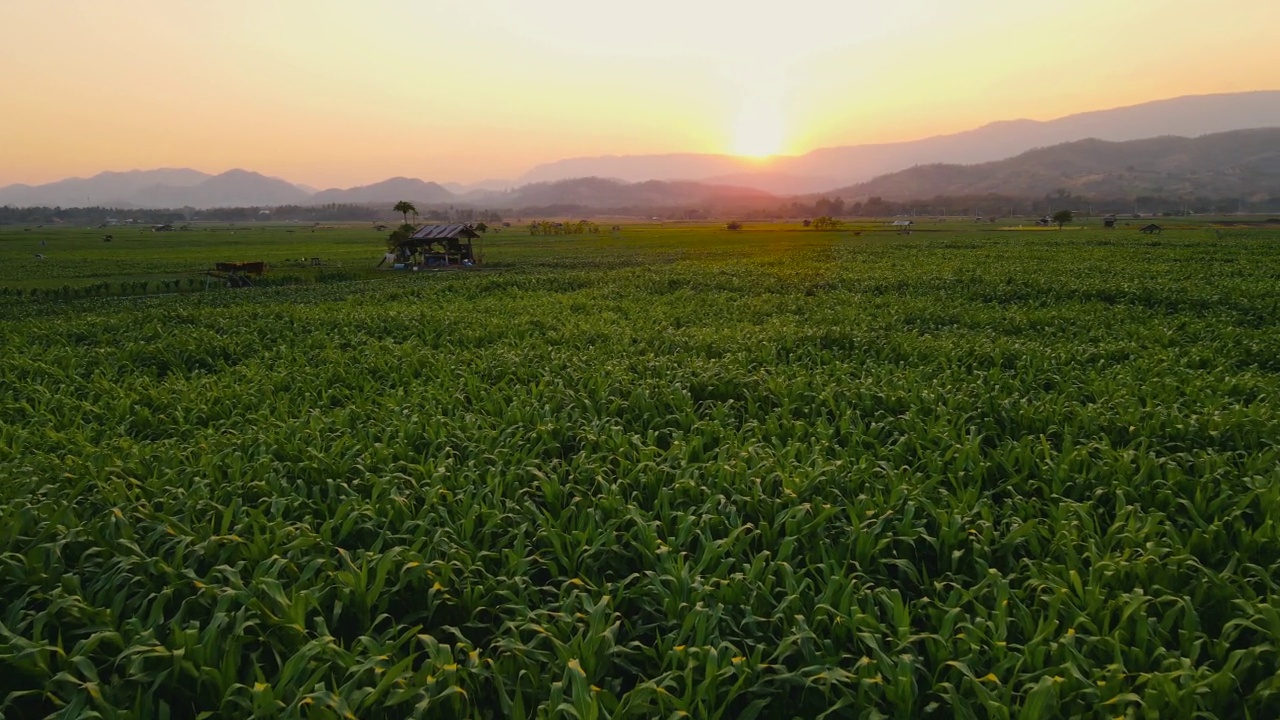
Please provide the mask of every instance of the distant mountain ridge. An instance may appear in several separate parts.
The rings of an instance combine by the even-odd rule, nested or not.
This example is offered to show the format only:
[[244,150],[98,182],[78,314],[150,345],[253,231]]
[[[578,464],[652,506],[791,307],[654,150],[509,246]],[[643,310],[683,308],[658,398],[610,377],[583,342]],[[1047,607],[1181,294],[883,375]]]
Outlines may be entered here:
[[931,163],[878,177],[870,181],[830,191],[830,195],[856,201],[874,196],[889,200],[908,200],[947,196],[995,194],[1020,197],[1034,197],[1065,190],[1075,195],[1097,197],[1155,196],[1174,197],[1280,197],[1280,128],[1231,131],[1192,138],[1168,136],[1118,142],[1089,139],[1032,150],[1009,159],[969,165]]
[[630,183],[614,179],[591,177],[529,184],[504,193],[486,193],[475,197],[475,204],[492,207],[527,208],[567,207],[599,209],[646,208],[693,206],[724,210],[736,210],[774,206],[780,201],[779,197],[755,189],[705,183],[673,181],[650,181]]
[[[0,206],[97,206],[152,208],[303,205],[338,203],[381,204],[405,200],[426,205],[455,203],[489,207],[513,207],[521,201],[533,205],[566,204],[547,193],[573,198],[595,193],[583,207],[617,207],[612,202],[649,195],[671,198],[671,187],[681,188],[692,200],[733,196],[736,202],[755,197],[811,194],[840,187],[838,194],[874,178],[926,164],[969,164],[999,161],[1032,150],[1088,139],[1115,142],[1168,135],[1194,137],[1253,128],[1280,127],[1280,91],[1181,97],[1110,110],[1083,113],[1049,121],[1020,120],[996,122],[970,131],[906,142],[818,149],[804,155],[763,161],[714,154],[677,154],[572,158],[537,166],[516,181],[490,180],[468,185],[437,183],[401,176],[361,187],[318,191],[246,170],[233,170],[217,175],[181,168],[102,173],[89,178],[71,178],[39,186],[18,184],[0,188]],[[624,192],[600,178],[631,184],[659,181],[675,185],[632,188]],[[560,186],[564,180],[593,179],[593,183]],[[694,188],[695,183],[721,189],[713,191]],[[918,173],[901,182],[921,182]]]
[[329,189],[314,194],[310,200],[311,204],[396,202],[400,200],[425,204],[432,203],[448,202],[455,199],[455,194],[439,184],[414,178],[396,177],[378,183],[346,189]]
[[310,202],[312,195],[304,190],[284,180],[268,177],[255,172],[237,169],[213,176],[193,186],[177,187],[166,185],[155,185],[138,192],[139,206],[164,207],[231,207],[240,206],[306,204]]
[[0,189],[0,204],[16,205],[73,206],[121,204],[128,204],[127,199],[152,186],[189,187],[199,184],[214,176],[207,173],[185,168],[163,168],[152,170],[136,170],[120,172],[107,171],[89,178],[70,178],[38,186],[15,184]]
[[40,186],[12,185],[0,189],[0,205],[25,206],[93,206],[163,208],[192,207],[198,208],[294,204],[308,203],[312,196],[310,192],[281,179],[268,177],[259,173],[237,169],[214,175],[195,170],[166,168],[154,170],[136,170],[124,172],[104,172],[89,178],[71,178]]
[[1280,126],[1280,91],[1253,92],[1179,97],[1120,108],[1075,114],[1048,121],[1021,120],[1001,121],[963,132],[903,142],[823,148],[798,156],[779,157],[767,162],[724,155],[676,154],[571,158],[537,166],[520,178],[523,183],[592,175],[618,178],[626,181],[731,178],[734,184],[781,194],[804,194],[861,182],[883,174],[925,163],[976,163],[1004,159],[1032,149],[1091,138],[1110,141],[1123,141],[1167,135],[1196,136],[1242,129]]

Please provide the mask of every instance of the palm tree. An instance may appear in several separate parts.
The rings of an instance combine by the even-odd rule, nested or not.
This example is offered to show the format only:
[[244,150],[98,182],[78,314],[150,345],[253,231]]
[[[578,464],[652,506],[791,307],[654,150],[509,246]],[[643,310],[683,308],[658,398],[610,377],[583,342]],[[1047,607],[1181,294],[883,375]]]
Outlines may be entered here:
[[414,205],[406,201],[400,201],[394,206],[393,211],[402,213],[404,217],[404,224],[409,224],[407,219],[410,212],[417,218],[418,212]]

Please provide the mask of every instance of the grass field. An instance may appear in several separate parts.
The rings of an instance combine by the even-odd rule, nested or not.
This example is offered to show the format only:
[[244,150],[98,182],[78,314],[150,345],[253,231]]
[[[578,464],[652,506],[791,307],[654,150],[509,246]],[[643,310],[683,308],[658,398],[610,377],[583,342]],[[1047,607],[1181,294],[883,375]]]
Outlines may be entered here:
[[47,287],[198,272],[215,261],[321,257],[363,281],[115,298],[0,298],[0,715],[9,718],[361,717],[798,718],[1280,717],[1280,234],[1272,230],[1028,233],[956,226],[912,234],[801,231],[795,228],[630,227],[616,236],[534,238],[512,231],[484,242],[490,273],[374,273],[380,237],[365,228],[125,235],[103,244],[98,231],[0,229],[0,287]]

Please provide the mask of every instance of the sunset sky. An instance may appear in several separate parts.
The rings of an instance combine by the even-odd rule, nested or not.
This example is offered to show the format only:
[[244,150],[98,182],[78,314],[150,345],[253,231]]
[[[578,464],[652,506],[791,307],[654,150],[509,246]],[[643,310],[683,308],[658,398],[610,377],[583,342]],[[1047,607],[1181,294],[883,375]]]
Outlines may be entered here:
[[894,2],[677,0],[619,3],[585,0],[0,0],[0,185],[135,168],[192,167],[214,173],[239,166],[323,188],[371,183],[397,174],[451,182],[517,176],[536,163],[580,155],[680,152],[792,154],[826,146],[911,139],[1019,117],[1039,119],[1181,95],[1280,88],[1280,45],[1276,44],[1277,0],[1077,0],[1073,2],[898,0]]

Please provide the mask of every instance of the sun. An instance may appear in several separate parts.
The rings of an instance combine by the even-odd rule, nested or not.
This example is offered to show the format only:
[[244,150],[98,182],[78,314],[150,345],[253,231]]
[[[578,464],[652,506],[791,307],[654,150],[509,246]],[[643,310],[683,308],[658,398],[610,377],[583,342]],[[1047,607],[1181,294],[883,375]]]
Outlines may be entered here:
[[743,108],[736,119],[734,129],[733,154],[746,157],[763,158],[777,155],[783,148],[785,131],[782,116],[776,107],[771,107],[753,102],[750,106]]

